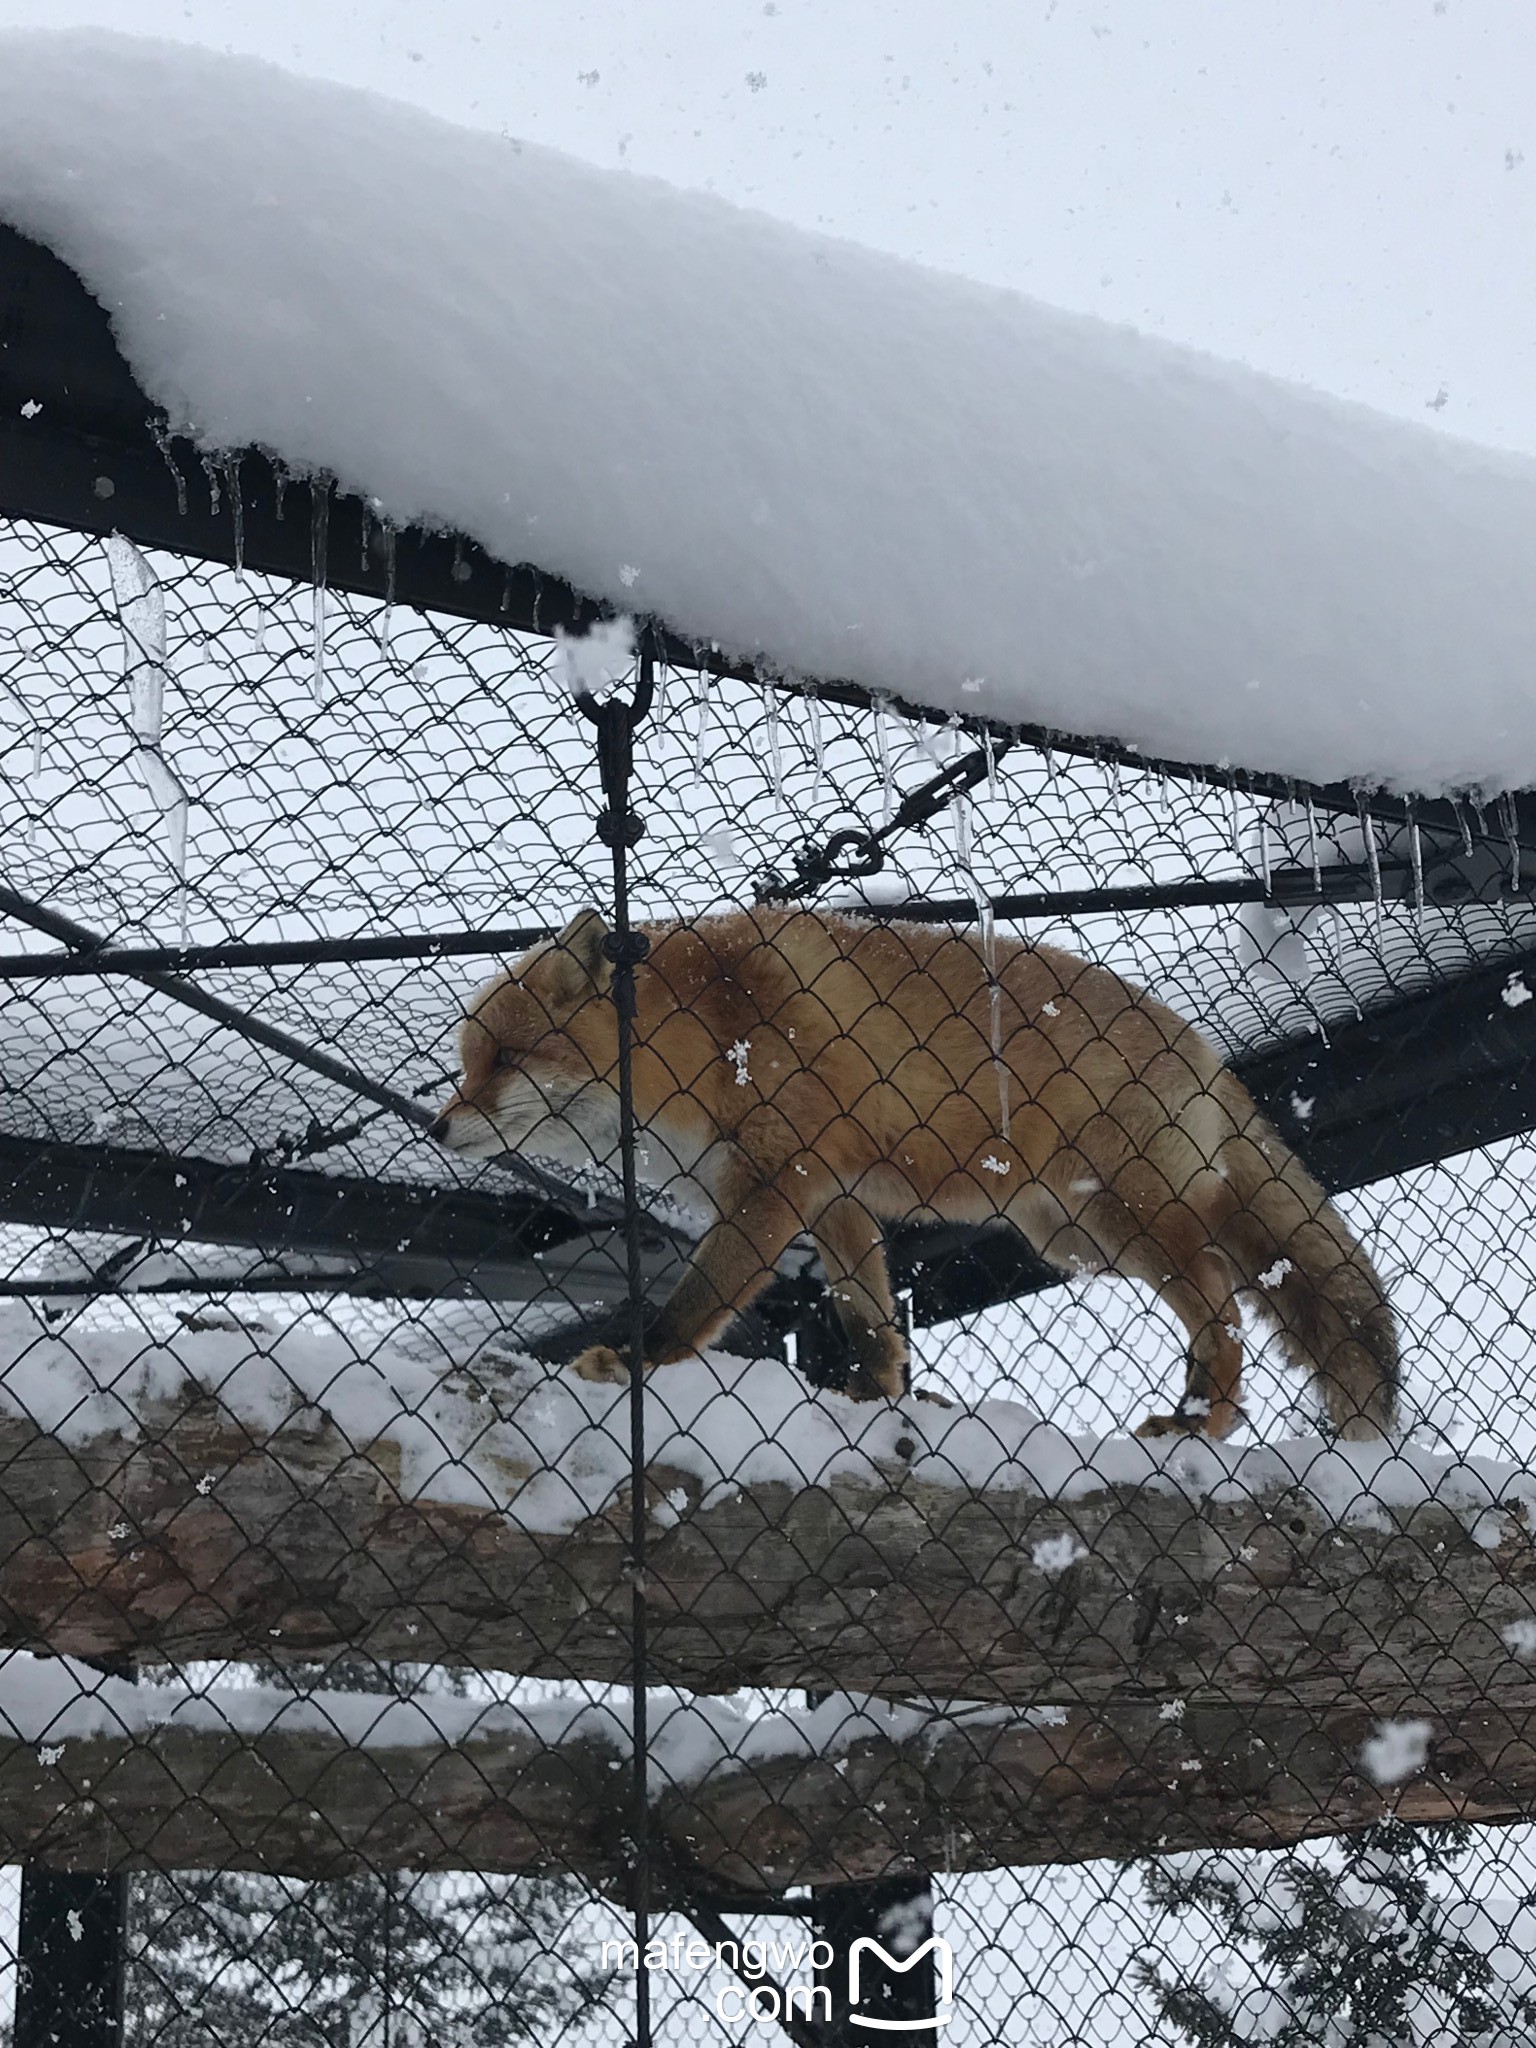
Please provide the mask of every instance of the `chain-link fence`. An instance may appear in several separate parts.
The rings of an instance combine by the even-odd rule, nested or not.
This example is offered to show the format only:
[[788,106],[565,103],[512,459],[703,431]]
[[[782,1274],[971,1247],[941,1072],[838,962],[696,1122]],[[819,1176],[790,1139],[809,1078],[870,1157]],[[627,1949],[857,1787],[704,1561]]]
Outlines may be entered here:
[[982,725],[681,666],[642,621],[552,637],[346,593],[320,553],[307,583],[17,520],[0,532],[3,1059],[0,1136],[0,1846],[21,1872],[2,1904],[18,2042],[855,2042],[875,2025],[954,2043],[1527,2042],[1536,2030],[1530,1806],[1532,1342],[1529,819],[1518,805],[1413,807],[1158,770]]

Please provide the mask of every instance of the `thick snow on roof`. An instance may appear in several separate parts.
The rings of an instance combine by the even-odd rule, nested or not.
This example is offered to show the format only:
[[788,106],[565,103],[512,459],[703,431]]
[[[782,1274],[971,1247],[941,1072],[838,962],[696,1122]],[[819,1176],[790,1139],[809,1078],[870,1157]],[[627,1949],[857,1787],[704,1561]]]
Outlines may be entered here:
[[924,701],[1121,738],[1152,752],[1330,779],[1351,775],[1423,791],[1536,783],[1536,464],[1475,448],[1126,331],[787,227],[712,199],[578,162],[248,59],[91,31],[0,35],[0,216],[55,248],[111,310],[122,347],[147,391],[213,448],[258,444],[381,500],[390,516],[459,528],[508,561],[531,560],[601,597],[790,672],[848,679]]

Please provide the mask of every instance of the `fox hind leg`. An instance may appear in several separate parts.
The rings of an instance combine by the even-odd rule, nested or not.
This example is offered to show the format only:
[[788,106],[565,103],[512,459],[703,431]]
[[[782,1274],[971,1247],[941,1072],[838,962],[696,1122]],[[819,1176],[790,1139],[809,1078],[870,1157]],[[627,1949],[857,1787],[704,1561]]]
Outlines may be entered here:
[[1166,1279],[1158,1286],[1161,1299],[1183,1324],[1189,1337],[1184,1397],[1172,1414],[1150,1416],[1137,1428],[1136,1435],[1150,1437],[1178,1432],[1200,1433],[1219,1439],[1228,1436],[1242,1420],[1241,1397],[1242,1356],[1239,1313],[1224,1260],[1210,1252],[1197,1258],[1185,1274]]
[[883,1230],[879,1222],[856,1196],[844,1195],[832,1200],[816,1219],[812,1229],[835,1307],[853,1353],[854,1373],[847,1391],[856,1399],[900,1399],[909,1389],[909,1351],[899,1323],[885,1255]]
[[1242,1420],[1241,1397],[1242,1356],[1240,1312],[1233,1292],[1234,1276],[1225,1258],[1205,1242],[1195,1249],[1178,1241],[1192,1234],[1186,1227],[1160,1232],[1158,1240],[1138,1239],[1113,1261],[1117,1272],[1147,1281],[1184,1328],[1188,1339],[1184,1396],[1171,1414],[1152,1414],[1137,1428],[1136,1435],[1147,1437],[1176,1433],[1200,1433],[1219,1439],[1228,1436]]

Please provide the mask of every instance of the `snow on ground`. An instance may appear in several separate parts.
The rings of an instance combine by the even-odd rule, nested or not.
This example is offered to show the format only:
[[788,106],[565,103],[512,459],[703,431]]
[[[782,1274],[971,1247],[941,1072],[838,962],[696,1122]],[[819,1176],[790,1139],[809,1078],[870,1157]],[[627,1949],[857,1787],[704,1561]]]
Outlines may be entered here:
[[0,217],[55,247],[110,309],[124,350],[148,392],[211,450],[258,444],[378,499],[387,515],[463,529],[508,562],[530,559],[593,593],[788,672],[846,678],[927,702],[1117,736],[1145,749],[1327,779],[1354,776],[1421,790],[1536,781],[1528,664],[1536,632],[1536,465],[1419,430],[1136,334],[793,229],[710,198],[575,161],[245,58],[90,31],[6,34],[0,44]]
[[[163,1428],[167,1406],[200,1387],[250,1430],[269,1433],[306,1411],[322,1410],[353,1444],[388,1440],[401,1449],[399,1485],[403,1496],[489,1507],[539,1532],[565,1531],[609,1505],[629,1481],[630,1447],[627,1389],[592,1385],[530,1359],[500,1358],[484,1376],[489,1402],[417,1349],[384,1342],[364,1348],[319,1328],[185,1330],[167,1313],[158,1334],[110,1323],[94,1309],[55,1330],[23,1303],[0,1305],[0,1411],[26,1417],[67,1444]],[[899,1477],[970,1492],[1015,1491],[1066,1502],[1115,1486],[1143,1486],[1221,1504],[1298,1488],[1341,1522],[1378,1527],[1382,1511],[1434,1502],[1458,1512],[1481,1541],[1497,1544],[1505,1513],[1536,1512],[1536,1476],[1520,1466],[1398,1443],[1334,1445],[1303,1435],[1269,1445],[1070,1434],[1016,1400],[984,1399],[970,1407],[933,1402],[861,1403],[813,1388],[788,1364],[713,1353],[658,1370],[646,1384],[645,1440],[650,1464],[694,1480],[704,1508],[744,1488],[774,1484],[797,1488],[845,1480],[883,1487]],[[663,1521],[689,1509],[667,1501]],[[1060,1569],[1053,1552],[1040,1569]]]

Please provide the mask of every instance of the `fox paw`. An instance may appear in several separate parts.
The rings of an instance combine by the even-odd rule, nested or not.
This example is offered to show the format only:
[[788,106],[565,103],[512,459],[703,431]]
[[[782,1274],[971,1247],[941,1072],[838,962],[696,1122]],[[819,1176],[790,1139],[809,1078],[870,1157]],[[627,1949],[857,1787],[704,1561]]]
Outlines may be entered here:
[[590,1382],[614,1385],[626,1385],[630,1378],[629,1365],[612,1348],[594,1345],[582,1353],[573,1361],[573,1370],[578,1376]]
[[1242,1410],[1230,1404],[1219,1403],[1205,1412],[1198,1413],[1178,1411],[1171,1414],[1155,1414],[1147,1417],[1134,1431],[1136,1437],[1145,1439],[1158,1438],[1170,1435],[1203,1435],[1219,1441],[1230,1435],[1245,1418]]
[[1167,1414],[1153,1414],[1144,1419],[1135,1429],[1134,1435],[1140,1439],[1157,1438],[1173,1434],[1185,1434],[1198,1433],[1202,1430],[1205,1418]]

